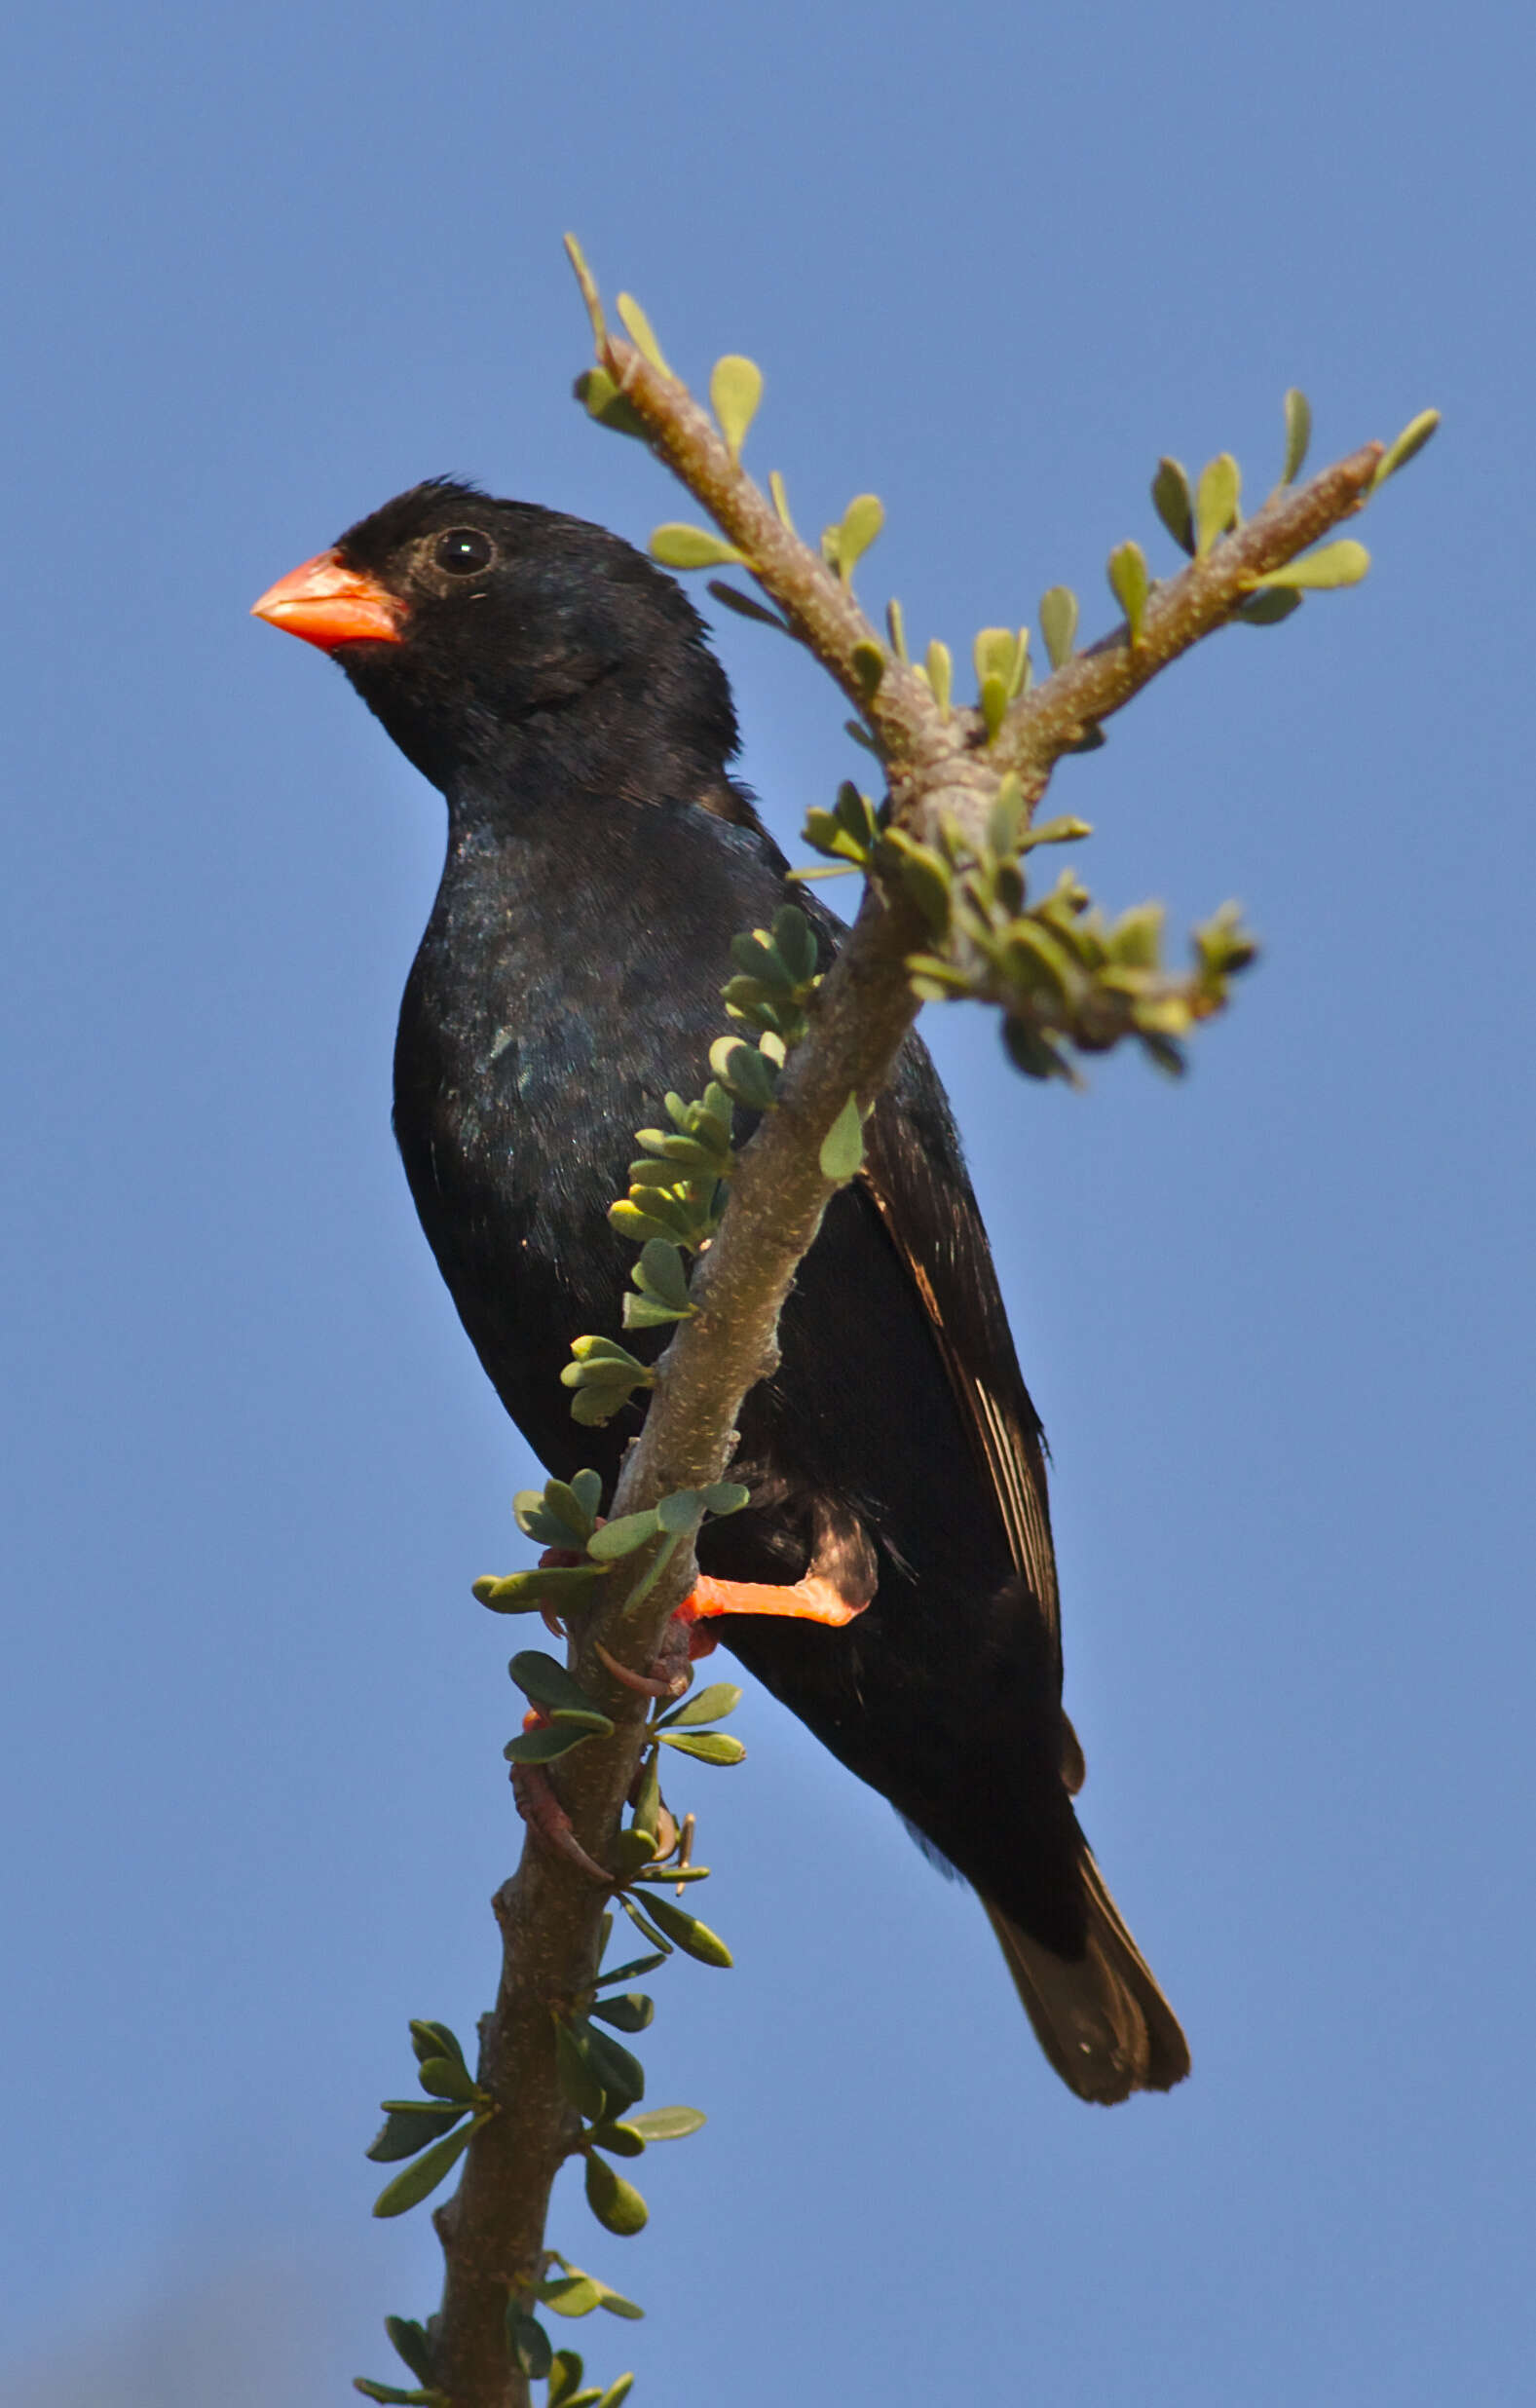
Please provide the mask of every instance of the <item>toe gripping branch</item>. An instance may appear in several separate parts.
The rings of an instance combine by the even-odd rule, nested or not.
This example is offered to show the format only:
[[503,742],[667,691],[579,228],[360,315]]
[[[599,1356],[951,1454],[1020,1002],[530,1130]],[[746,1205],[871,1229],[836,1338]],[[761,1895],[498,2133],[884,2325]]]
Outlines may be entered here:
[[[610,1674],[630,1691],[656,1699],[680,1697],[689,1685],[688,1664],[713,1651],[718,1637],[710,1623],[731,1614],[792,1618],[843,1629],[864,1611],[875,1592],[875,1553],[860,1525],[852,1523],[823,1525],[810,1569],[797,1582],[787,1585],[724,1580],[702,1574],[670,1620],[649,1674],[638,1674],[623,1665],[599,1643],[594,1649]],[[608,1889],[615,1881],[583,1849],[543,1767],[513,1763],[511,1777],[515,1802],[522,1818],[545,1844]],[[581,1561],[562,1550],[548,1548],[541,1558],[541,1567]],[[560,1620],[546,1606],[543,1618],[553,1633],[564,1635]],[[535,1708],[524,1718],[524,1729],[536,1727],[546,1718]]]

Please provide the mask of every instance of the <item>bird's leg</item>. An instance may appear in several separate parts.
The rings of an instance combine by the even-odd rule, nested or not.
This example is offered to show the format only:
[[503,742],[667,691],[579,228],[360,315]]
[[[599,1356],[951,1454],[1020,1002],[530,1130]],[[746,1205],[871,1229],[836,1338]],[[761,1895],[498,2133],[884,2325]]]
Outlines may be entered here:
[[814,1550],[805,1571],[796,1583],[785,1585],[725,1580],[701,1573],[677,1614],[690,1628],[690,1652],[694,1658],[712,1649],[716,1635],[698,1630],[698,1624],[730,1614],[750,1614],[799,1619],[842,1629],[863,1612],[875,1594],[878,1567],[874,1547],[858,1519],[849,1511],[822,1501],[817,1507]]
[[727,1581],[700,1574],[693,1591],[677,1610],[677,1617],[692,1625],[701,1620],[731,1614],[768,1615],[802,1619],[833,1627],[844,1627],[866,1609],[869,1599],[852,1599],[844,1595],[836,1582],[812,1571],[791,1586]]

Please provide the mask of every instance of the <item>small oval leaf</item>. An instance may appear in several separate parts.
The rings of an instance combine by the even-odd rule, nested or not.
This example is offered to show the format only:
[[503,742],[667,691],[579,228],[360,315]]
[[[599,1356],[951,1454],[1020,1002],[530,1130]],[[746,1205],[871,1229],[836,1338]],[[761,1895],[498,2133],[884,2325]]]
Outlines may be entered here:
[[1402,432],[1385,453],[1374,473],[1372,488],[1376,488],[1415,456],[1433,436],[1441,423],[1441,413],[1435,409],[1427,409],[1416,416]]
[[1165,456],[1160,460],[1151,484],[1151,496],[1158,517],[1178,545],[1192,556],[1196,546],[1193,511],[1187,476],[1182,465],[1173,457]]
[[726,355],[715,363],[710,382],[710,400],[732,460],[739,460],[744,439],[761,401],[764,381],[761,369],[751,358],[738,355]]
[[647,2144],[692,2135],[703,2126],[707,2120],[703,2112],[688,2106],[674,2105],[645,2112],[628,2120],[631,2128],[640,2134]]
[[746,557],[740,550],[708,530],[684,522],[666,522],[655,529],[650,540],[651,556],[661,565],[674,570],[691,570],[709,567],[744,565]]
[[1240,490],[1240,470],[1232,455],[1223,453],[1208,464],[1200,476],[1195,505],[1197,550],[1203,558],[1237,518]]
[[744,1761],[747,1751],[743,1744],[730,1735],[716,1732],[689,1733],[662,1731],[659,1735],[663,1743],[679,1751],[703,1762],[719,1765],[733,1765]]
[[593,2312],[599,2306],[601,2293],[599,2283],[584,2274],[570,2274],[546,2279],[539,2288],[540,2303],[557,2314],[570,2317],[579,2317]]
[[660,1721],[665,1727],[676,1728],[695,1726],[725,1718],[738,1707],[744,1692],[735,1684],[724,1682],[709,1685],[661,1716]]
[[1306,396],[1298,388],[1288,389],[1284,399],[1285,448],[1281,481],[1285,485],[1292,484],[1304,462],[1309,447],[1311,432],[1311,410]]
[[605,1567],[594,1565],[529,1570],[502,1577],[486,1576],[472,1583],[472,1595],[492,1611],[506,1613],[537,1611],[546,1602],[557,1612],[585,1599]]
[[840,1185],[844,1185],[854,1177],[864,1158],[863,1126],[856,1093],[851,1093],[823,1140],[818,1156],[818,1165],[823,1178]]
[[601,1563],[624,1558],[658,1535],[662,1527],[657,1512],[651,1510],[619,1517],[608,1522],[594,1533],[587,1546],[588,1555]]
[[1343,539],[1307,553],[1255,581],[1259,589],[1330,590],[1352,585],[1362,581],[1369,569],[1369,553],[1363,545],[1352,539]]
[[561,1724],[540,1724],[519,1734],[503,1749],[504,1757],[511,1764],[540,1766],[552,1762],[592,1737],[608,1735]]
[[370,2161],[381,2163],[395,2163],[413,2156],[452,2129],[466,2110],[458,2106],[443,2107],[424,2101],[383,2101],[387,2121],[364,2154]]
[[846,583],[859,560],[880,533],[884,522],[883,506],[875,494],[864,494],[854,498],[847,507],[837,532],[837,565],[841,576]]
[[697,1961],[721,1969],[729,1969],[734,1964],[729,1947],[713,1931],[663,1899],[648,1894],[646,1914],[661,1934]]
[[473,2120],[422,2153],[378,2195],[371,2211],[376,2218],[390,2218],[407,2211],[431,2194],[458,2161],[478,2124]]
[[1144,554],[1133,539],[1115,547],[1109,556],[1107,567],[1108,582],[1125,614],[1132,646],[1140,641],[1150,589],[1149,574]]
[[619,317],[634,345],[656,370],[670,378],[671,373],[646,313],[636,299],[626,292],[620,292],[616,305]]
[[585,2163],[585,2192],[588,2203],[597,2219],[607,2230],[620,2237],[628,2237],[641,2231],[650,2219],[644,2199],[637,2189],[616,2173],[606,2160],[593,2152],[587,2154]]

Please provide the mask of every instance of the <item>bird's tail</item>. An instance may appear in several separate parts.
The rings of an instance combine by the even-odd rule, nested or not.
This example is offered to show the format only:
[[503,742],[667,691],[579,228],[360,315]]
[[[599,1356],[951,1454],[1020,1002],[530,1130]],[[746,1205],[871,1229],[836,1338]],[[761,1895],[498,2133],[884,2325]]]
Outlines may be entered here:
[[1045,2055],[1068,2087],[1083,2099],[1109,2105],[1140,2088],[1168,2090],[1190,2071],[1190,2055],[1182,2030],[1114,1904],[1091,1853],[1084,1847],[1082,1865],[1088,1911],[1087,1944],[1083,1958],[1068,1961],[1030,1938],[990,1903],[986,1906],[1022,2001]]

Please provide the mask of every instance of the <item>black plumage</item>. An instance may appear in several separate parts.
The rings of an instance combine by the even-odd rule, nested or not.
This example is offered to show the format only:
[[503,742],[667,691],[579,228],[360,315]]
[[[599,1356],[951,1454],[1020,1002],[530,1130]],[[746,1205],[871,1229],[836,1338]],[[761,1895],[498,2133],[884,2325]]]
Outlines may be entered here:
[[[722,1018],[730,938],[793,899],[812,914],[829,956],[839,924],[785,883],[785,863],[729,772],[737,734],[729,685],[681,588],[618,538],[583,522],[442,480],[414,488],[352,529],[316,569],[361,599],[362,636],[273,609],[267,615],[326,646],[397,744],[449,802],[447,864],[402,1004],[395,1057],[395,1132],[421,1221],[467,1331],[503,1402],[549,1471],[564,1477],[589,1462],[612,1484],[639,1407],[596,1432],[574,1425],[559,1374],[577,1334],[618,1331],[632,1252],[606,1220],[642,1126],[670,1086],[697,1093]],[[1189,2066],[1183,2035],[1106,1893],[1070,1803],[1083,1761],[1061,1705],[1062,1658],[1040,1424],[1020,1374],[984,1232],[945,1098],[923,1047],[914,1037],[869,1125],[866,1170],[832,1204],[784,1311],[779,1371],[747,1400],[737,1465],[754,1504],[701,1533],[700,1568],[724,1579],[793,1583],[829,1541],[875,1576],[869,1607],[843,1630],[748,1614],[710,1626],[768,1687],[980,1892],[1046,2054],[1079,2095],[1105,2101],[1179,2081]]]

